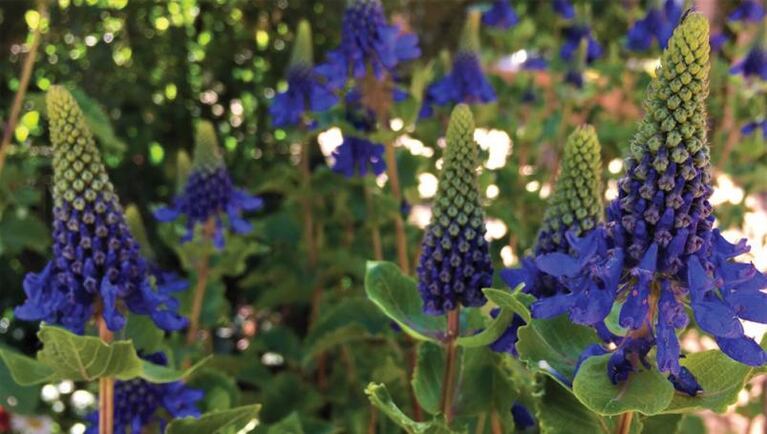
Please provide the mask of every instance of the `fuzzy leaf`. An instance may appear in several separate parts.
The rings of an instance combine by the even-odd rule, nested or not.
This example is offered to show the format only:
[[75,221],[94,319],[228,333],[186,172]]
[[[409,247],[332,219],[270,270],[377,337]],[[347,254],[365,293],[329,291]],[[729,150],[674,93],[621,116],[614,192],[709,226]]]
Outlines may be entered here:
[[77,381],[93,381],[99,378],[109,376],[124,380],[130,379],[140,376],[142,369],[142,361],[137,355],[135,349],[130,341],[115,341],[109,344],[103,343],[100,338],[89,336],[79,336],[61,328],[43,325],[37,334],[44,347],[36,354],[39,361],[53,369],[56,378],[65,378]]
[[422,312],[422,301],[419,295],[415,281],[411,278],[403,275],[395,264],[379,261],[369,261],[365,278],[365,288],[368,296],[381,310],[385,314],[400,325],[405,332],[417,339],[438,342],[444,333],[446,323],[444,316],[428,316]]
[[21,386],[29,386],[43,383],[52,380],[55,376],[54,370],[37,360],[4,348],[0,348],[0,359],[2,359],[11,377],[15,383]]
[[642,368],[630,375],[628,381],[613,385],[607,375],[607,365],[610,355],[606,355],[590,357],[581,366],[573,383],[573,390],[576,396],[586,407],[601,415],[617,415],[629,411],[633,411],[648,415],[653,415],[662,412],[669,404],[674,394],[674,389],[670,382],[654,367],[647,369]]
[[517,347],[520,359],[540,368],[562,384],[569,387],[573,377],[574,370],[581,352],[589,345],[600,342],[595,332],[590,328],[570,323],[566,316],[561,316],[545,320],[535,319],[519,329]]
[[752,373],[754,369],[733,360],[718,350],[712,350],[691,354],[681,360],[681,364],[689,369],[704,390],[694,397],[681,393],[675,393],[671,402],[664,412],[670,413],[685,412],[701,409],[708,409],[718,412],[723,412],[730,405],[736,402],[738,394]]
[[413,373],[412,384],[413,390],[418,402],[423,409],[431,414],[437,414],[441,412],[440,405],[441,393],[445,367],[445,355],[443,349],[438,345],[428,342],[422,342],[418,347],[417,359],[416,366]]
[[258,422],[258,417],[261,405],[257,404],[234,408],[230,410],[209,412],[203,415],[198,419],[188,418],[173,420],[166,429],[165,434],[226,434],[240,430],[246,426],[253,422]]

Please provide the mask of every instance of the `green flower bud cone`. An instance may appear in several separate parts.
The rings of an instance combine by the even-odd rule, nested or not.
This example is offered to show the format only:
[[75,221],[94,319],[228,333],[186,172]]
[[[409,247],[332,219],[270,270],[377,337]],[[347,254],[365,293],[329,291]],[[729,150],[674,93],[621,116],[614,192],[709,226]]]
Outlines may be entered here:
[[603,208],[601,175],[602,171],[601,148],[594,128],[588,124],[577,128],[569,137],[565,145],[561,170],[558,176],[551,199],[545,212],[542,227],[538,235],[535,250],[538,254],[556,251],[565,252],[569,251],[569,245],[564,235],[570,231],[579,236],[592,229],[601,221]]
[[134,238],[139,244],[140,250],[144,258],[150,259],[154,259],[155,257],[154,253],[151,248],[144,223],[140,212],[137,206],[131,203],[126,206],[125,211],[125,218],[129,229]]
[[206,120],[202,120],[197,123],[195,138],[195,145],[193,165],[192,170],[213,170],[219,168],[224,164],[221,151],[218,145],[215,129],[212,123]]
[[192,164],[191,159],[188,153],[182,149],[177,152],[176,163],[176,189],[178,193],[182,192],[185,186],[187,180],[191,171]]
[[467,105],[459,104],[452,112],[447,132],[447,146],[444,156],[444,164],[440,177],[431,222],[427,229],[422,245],[422,251],[418,266],[419,290],[424,301],[424,311],[429,314],[441,314],[460,306],[475,307],[483,305],[486,301],[481,289],[492,284],[492,266],[489,254],[489,247],[484,237],[486,230],[477,179],[478,152],[477,145],[473,138],[475,127],[473,116]]
[[481,13],[477,10],[471,10],[467,15],[464,25],[459,43],[459,51],[466,51],[479,53],[481,47],[480,42],[479,33],[481,21]]
[[313,64],[313,49],[311,27],[307,20],[301,20],[298,25],[296,32],[296,38],[293,47],[289,67],[311,67]]
[[659,271],[674,274],[683,270],[688,256],[702,251],[703,258],[708,255],[713,224],[712,206],[708,200],[713,191],[711,184],[711,172],[706,122],[706,99],[708,94],[709,52],[709,26],[706,16],[693,12],[688,14],[675,30],[661,58],[661,65],[648,88],[644,105],[645,115],[631,142],[626,174],[619,184],[619,198],[608,208],[608,220],[616,226],[614,232],[628,254],[628,267],[638,264],[652,244],[658,245]]
[[76,210],[84,210],[86,203],[95,203],[99,195],[103,201],[116,201],[114,190],[106,171],[92,134],[89,129],[81,110],[71,93],[61,86],[51,86],[46,95],[46,103],[49,120],[50,135],[53,148],[53,159],[54,179],[53,198],[56,206],[61,206],[63,202],[71,203]]

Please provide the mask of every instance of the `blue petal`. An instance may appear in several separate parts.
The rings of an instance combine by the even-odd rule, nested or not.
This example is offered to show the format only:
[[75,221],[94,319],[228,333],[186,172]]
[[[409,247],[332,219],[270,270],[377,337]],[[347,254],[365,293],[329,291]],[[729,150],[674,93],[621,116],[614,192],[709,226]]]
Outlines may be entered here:
[[669,376],[669,380],[676,390],[684,393],[690,396],[694,396],[703,391],[703,389],[692,374],[686,367],[682,367],[677,375],[673,374]]
[[109,330],[115,332],[121,330],[125,324],[125,318],[119,311],[116,304],[119,288],[110,282],[108,278],[104,277],[101,282],[99,293],[102,301],[102,315]]
[[582,266],[577,260],[566,254],[557,252],[546,254],[536,257],[536,264],[541,271],[556,277],[561,277],[565,276],[570,277],[575,276],[581,270]]
[[734,338],[743,335],[743,327],[731,307],[714,295],[708,297],[704,300],[692,303],[692,307],[695,318],[699,326],[705,331],[715,336],[720,337]]
[[162,207],[155,210],[153,214],[156,219],[161,222],[167,222],[172,221],[178,218],[180,212],[176,208],[170,207]]
[[565,313],[574,305],[577,300],[572,294],[558,294],[551,297],[536,300],[531,306],[531,313],[534,318],[551,318]]
[[733,359],[750,366],[763,366],[767,360],[767,355],[763,349],[751,338],[744,336],[733,338],[716,337],[716,341],[720,348],[720,350]]

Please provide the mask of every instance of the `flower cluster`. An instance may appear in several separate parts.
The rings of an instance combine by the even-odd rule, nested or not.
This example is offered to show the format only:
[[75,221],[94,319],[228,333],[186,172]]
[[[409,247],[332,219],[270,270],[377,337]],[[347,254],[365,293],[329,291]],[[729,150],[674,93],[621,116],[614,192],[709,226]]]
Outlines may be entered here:
[[486,25],[503,29],[508,29],[518,23],[519,19],[512,7],[509,0],[496,0],[492,5],[490,9],[483,13],[482,18],[482,22]]
[[738,62],[730,69],[730,73],[735,74],[741,74],[745,77],[748,78],[752,77],[767,81],[767,51],[762,44],[756,43],[744,58]]
[[759,22],[765,17],[765,9],[760,0],[743,0],[741,4],[736,9],[732,11],[728,18],[730,21]]
[[384,145],[380,144],[374,143],[366,139],[352,136],[344,136],[343,141],[334,151],[332,154],[334,158],[333,171],[342,174],[349,179],[357,175],[364,177],[370,171],[377,176],[385,172],[386,168],[386,164],[383,155],[385,150]]
[[[584,61],[587,66],[602,56],[603,52],[602,46],[593,36],[592,30],[585,24],[574,24],[564,29],[564,35],[565,41],[559,51],[560,58],[570,63],[569,68],[565,76],[566,81],[579,88],[583,86],[583,78],[582,73]],[[577,56],[585,44],[585,52],[583,57]]]
[[[712,193],[709,154],[707,142],[705,101],[708,91],[708,23],[702,15],[691,12],[674,32],[663,55],[657,76],[649,86],[645,104],[647,113],[632,141],[626,174],[619,183],[619,196],[608,206],[606,230],[599,229],[580,239],[571,236],[571,246],[576,251],[574,257],[554,253],[537,258],[536,263],[541,270],[558,278],[572,293],[558,296],[563,302],[555,305],[550,299],[540,300],[533,305],[533,316],[544,317],[567,311],[575,323],[594,325],[605,319],[617,299],[623,300],[619,318],[619,325],[627,330],[625,336],[615,339],[608,366],[609,376],[615,382],[624,381],[639,363],[649,364],[646,357],[652,347],[656,347],[656,363],[659,371],[669,373],[672,384],[686,393],[695,394],[701,389],[690,373],[679,364],[680,346],[675,330],[685,328],[689,321],[684,305],[689,306],[700,328],[713,336],[723,352],[736,361],[757,367],[767,362],[767,354],[754,340],[745,335],[740,319],[767,323],[766,295],[759,290],[767,286],[767,278],[756,270],[752,264],[735,262],[734,258],[748,251],[745,240],[732,245],[713,227],[714,219],[709,198]],[[591,348],[586,356],[599,353]]]
[[[165,427],[168,421],[159,413],[164,411],[170,418],[199,417],[200,413],[196,405],[203,397],[203,390],[189,388],[180,381],[158,384],[150,383],[140,378],[127,381],[117,381],[114,386],[114,434],[141,433],[147,427],[159,423],[159,432],[165,432]],[[90,424],[85,433],[90,434],[98,434],[99,411],[93,411],[86,418]],[[154,353],[143,358],[157,365],[167,365],[167,357],[162,353]]]
[[757,129],[761,129],[762,137],[767,140],[767,119],[763,119],[761,120],[757,120],[746,123],[741,129],[741,133],[744,135],[750,135],[754,133]]
[[434,104],[442,106],[451,104],[466,103],[470,104],[491,102],[496,100],[495,91],[482,70],[479,57],[479,30],[480,16],[477,11],[472,11],[469,15],[464,28],[459,48],[454,57],[451,71],[442,78],[429,85],[425,93],[423,106],[420,113],[421,118],[432,116]]
[[200,121],[197,125],[196,144],[192,169],[188,177],[183,191],[175,197],[172,205],[157,209],[154,214],[158,221],[165,222],[175,220],[182,214],[187,216],[187,232],[181,242],[187,242],[193,238],[196,225],[215,225],[213,229],[213,240],[217,248],[224,248],[222,214],[227,214],[232,231],[239,233],[248,233],[252,228],[251,224],[241,217],[241,212],[261,209],[263,201],[234,186],[224,163],[217,141],[213,125],[207,121]]
[[287,72],[287,80],[288,86],[287,90],[278,94],[275,98],[269,110],[275,126],[294,126],[299,124],[308,112],[323,112],[335,105],[338,99],[329,85],[322,80],[313,68],[313,54],[310,24],[303,19],[299,24],[296,35],[296,40]]
[[417,58],[421,55],[417,36],[410,33],[404,33],[396,26],[388,24],[380,0],[353,0],[344,12],[340,47],[327,54],[327,61],[317,67],[316,71],[326,78],[328,83],[335,88],[342,88],[350,75],[358,79],[367,75],[367,67],[371,68],[376,79],[382,79],[385,73],[391,73],[399,63]]
[[560,16],[565,19],[571,19],[575,17],[575,10],[573,6],[569,0],[553,0],[552,5],[555,12]]
[[149,315],[161,329],[176,330],[186,327],[187,321],[177,313],[178,303],[170,294],[180,285],[163,286],[152,274],[126,223],[118,198],[101,161],[101,157],[79,107],[70,93],[62,87],[54,86],[47,92],[46,100],[53,148],[54,186],[53,258],[40,273],[30,273],[25,277],[23,285],[27,298],[24,304],[14,310],[19,319],[59,324],[76,333],[82,333],[87,322],[98,312],[110,330],[117,331],[123,328],[125,321],[125,308],[136,314]]
[[627,49],[634,51],[644,51],[650,48],[654,40],[657,40],[658,44],[661,49],[665,49],[674,29],[678,23],[682,15],[682,4],[685,2],[678,0],[666,0],[662,8],[650,8],[644,18],[637,21],[629,30],[627,37]]
[[[597,227],[602,218],[601,181],[601,148],[593,126],[586,125],[578,128],[570,135],[565,145],[562,166],[555,187],[544,216],[543,222],[534,247],[534,256],[557,252],[568,255],[572,252],[567,233],[580,236]],[[520,269],[506,269],[501,272],[501,276],[512,289],[524,282],[524,291],[539,298],[548,297],[568,290],[556,280],[540,272],[537,267],[533,258],[524,258]]]
[[480,203],[476,172],[478,153],[477,145],[473,138],[474,120],[469,107],[460,103],[452,112],[447,132],[447,146],[444,157],[444,166],[440,176],[431,222],[427,228],[422,244],[422,250],[417,269],[419,291],[424,302],[423,310],[428,314],[439,315],[462,306],[475,307],[485,304],[486,300],[481,290],[492,285],[492,264],[485,235],[484,211]]

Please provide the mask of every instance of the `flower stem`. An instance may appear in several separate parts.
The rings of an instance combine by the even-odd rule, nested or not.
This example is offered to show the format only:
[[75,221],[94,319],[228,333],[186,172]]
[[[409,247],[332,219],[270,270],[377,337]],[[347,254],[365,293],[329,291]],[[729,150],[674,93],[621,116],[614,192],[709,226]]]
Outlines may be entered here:
[[457,351],[456,341],[460,331],[459,312],[461,307],[457,307],[447,313],[447,334],[445,339],[446,349],[446,361],[441,401],[441,405],[446,422],[448,426],[452,423],[453,417],[453,404],[455,388],[455,374]]
[[628,412],[621,414],[616,429],[616,434],[629,434],[631,426],[634,413],[632,412]]
[[[300,171],[302,191],[301,205],[303,214],[304,234],[304,240],[307,252],[307,262],[309,274],[316,277],[315,272],[317,267],[318,255],[317,241],[314,232],[314,218],[311,199],[311,179],[310,156],[310,143],[304,142],[300,158]],[[313,324],[319,316],[319,307],[323,292],[323,288],[315,280],[313,291],[311,311],[310,324]]]
[[19,117],[24,99],[29,83],[36,58],[41,38],[42,19],[47,19],[47,1],[39,1],[38,12],[40,16],[40,21],[34,31],[31,44],[23,65],[18,87],[10,111],[10,115],[3,131],[2,139],[0,142],[0,173],[2,172],[4,165],[8,148]]
[[[395,228],[396,244],[398,260],[402,272],[407,275],[410,274],[410,265],[407,250],[407,239],[405,229],[404,221],[402,217],[402,213],[398,211],[394,218]],[[387,173],[392,193],[399,207],[402,203],[402,195],[399,181],[396,157],[393,143],[385,144],[385,156],[387,167]]]
[[[209,247],[205,245],[202,256],[197,263],[197,281],[194,292],[192,308],[189,318],[189,327],[187,331],[186,339],[188,344],[193,344],[197,338],[200,322],[200,317],[209,275]],[[203,243],[212,240],[215,229],[215,221],[213,217],[210,217],[203,227]]]
[[373,248],[373,255],[375,260],[383,260],[383,251],[380,230],[373,209],[373,205],[372,192],[365,179],[363,181],[363,187],[367,214],[370,222]]
[[[114,378],[110,377],[103,377],[99,379],[99,434],[113,434],[114,430]],[[97,318],[100,339],[105,343],[110,343],[113,337],[112,333],[107,327],[102,315],[98,313]]]

